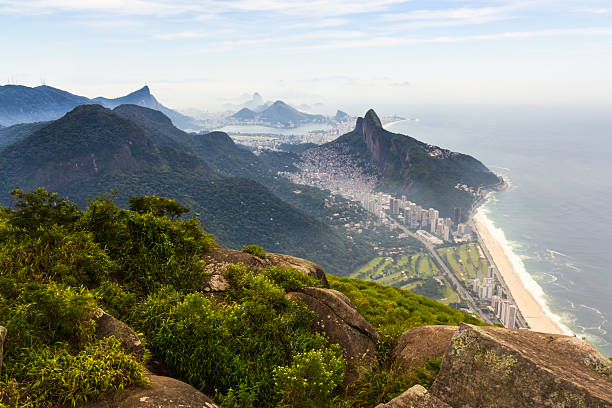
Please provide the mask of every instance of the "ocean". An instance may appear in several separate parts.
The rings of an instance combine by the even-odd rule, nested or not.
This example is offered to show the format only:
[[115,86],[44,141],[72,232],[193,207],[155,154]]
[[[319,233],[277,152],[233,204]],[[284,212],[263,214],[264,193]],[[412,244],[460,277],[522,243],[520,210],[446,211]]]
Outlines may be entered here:
[[403,121],[390,126],[387,130],[409,135],[425,142],[474,156],[507,181],[510,187],[505,191],[490,195],[488,200],[480,209],[497,238],[513,255],[515,266],[526,285],[570,334],[585,338],[608,356],[612,356],[612,114],[606,110],[525,108],[468,108],[460,110],[404,109],[400,114],[420,121]]

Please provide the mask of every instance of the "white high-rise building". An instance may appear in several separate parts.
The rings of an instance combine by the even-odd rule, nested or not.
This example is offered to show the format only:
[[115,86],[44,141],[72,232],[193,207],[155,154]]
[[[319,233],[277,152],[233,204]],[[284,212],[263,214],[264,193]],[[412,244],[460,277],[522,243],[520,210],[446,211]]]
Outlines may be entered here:
[[515,305],[510,305],[507,312],[506,321],[503,325],[507,328],[515,328],[516,312],[517,309]]
[[439,216],[439,211],[435,209],[431,208],[429,208],[429,216],[430,232],[434,234],[436,233],[436,229]]

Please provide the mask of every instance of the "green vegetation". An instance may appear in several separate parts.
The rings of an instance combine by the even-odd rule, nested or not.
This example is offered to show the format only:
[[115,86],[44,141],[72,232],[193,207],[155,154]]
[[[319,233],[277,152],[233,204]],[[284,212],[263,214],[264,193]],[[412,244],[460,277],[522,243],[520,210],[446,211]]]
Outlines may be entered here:
[[400,373],[393,368],[386,365],[380,365],[374,369],[368,370],[356,381],[351,385],[348,391],[350,406],[355,407],[371,408],[381,403],[385,403],[399,395],[414,385],[419,384],[427,388],[432,385],[440,369],[441,357],[427,362],[424,367],[415,367],[407,373]]
[[265,252],[262,247],[261,247],[257,245],[247,245],[242,247],[242,251],[253,255],[258,257],[262,259],[266,259],[267,257]]
[[459,299],[457,294],[437,267],[430,255],[423,253],[390,257],[376,257],[360,267],[349,276],[353,278],[376,281],[378,283],[389,286],[401,287],[437,300],[445,304],[458,303]]
[[441,359],[432,360],[423,367],[415,367],[407,373],[400,373],[390,366],[390,355],[400,334],[413,327],[438,324],[453,325],[463,322],[479,325],[486,324],[468,314],[427,298],[399,288],[384,286],[377,283],[348,278],[341,278],[331,275],[327,276],[331,288],[338,290],[348,296],[360,312],[376,329],[380,335],[377,347],[379,364],[365,373],[348,388],[346,399],[352,407],[373,407],[379,403],[388,401],[415,384],[420,384],[427,388],[432,384],[439,370]]
[[161,197],[139,197],[129,200],[135,210],[121,210],[110,197],[102,196],[90,202],[87,211],[79,211],[76,205],[43,189],[27,193],[14,190],[15,209],[0,209],[0,320],[8,330],[0,382],[0,406],[25,406],[50,407],[81,404],[99,397],[102,393],[148,382],[142,361],[127,353],[114,338],[95,339],[94,311],[100,306],[141,332],[153,356],[185,380],[221,401],[223,407],[294,405],[298,399],[303,406],[324,406],[331,394],[338,394],[344,373],[344,361],[337,346],[330,347],[325,337],[310,330],[315,315],[301,303],[289,301],[285,296],[286,292],[320,284],[316,279],[292,270],[270,267],[256,274],[244,266],[231,266],[226,274],[232,286],[223,300],[217,300],[200,291],[207,277],[201,256],[216,244],[210,235],[201,230],[196,220],[178,218],[187,209],[170,199]]
[[338,290],[348,296],[363,316],[381,333],[394,333],[399,334],[410,328],[425,325],[456,325],[460,322],[479,325],[485,325],[481,321],[466,313],[440,303],[436,301],[400,288],[384,286],[374,282],[369,282],[351,278],[342,278],[327,274],[327,277],[331,288]]
[[438,249],[437,251],[445,262],[468,289],[472,287],[472,279],[486,277],[489,266],[487,258],[482,255],[481,249],[477,243],[470,243],[457,246],[452,246]]
[[426,298],[401,289],[329,275],[332,287],[345,293],[381,334],[378,346],[379,365],[366,372],[348,390],[341,389],[345,365],[339,346],[329,344],[326,337],[312,330],[315,315],[302,303],[288,300],[285,293],[320,284],[316,279],[290,269],[268,267],[257,273],[242,265],[229,265],[226,276],[231,286],[221,299],[201,291],[208,277],[201,256],[217,243],[201,229],[197,220],[179,217],[188,209],[169,198],[147,196],[131,199],[132,210],[120,209],[108,195],[91,200],[86,211],[80,211],[74,203],[42,189],[27,193],[14,189],[15,208],[0,208],[0,321],[8,329],[0,385],[0,407],[24,406],[49,407],[81,404],[98,398],[103,393],[148,383],[143,361],[126,352],[115,338],[96,339],[94,313],[100,306],[138,331],[152,356],[183,379],[219,401],[222,407],[367,407],[391,398],[417,382],[428,387],[437,373],[435,363],[401,375],[390,368],[389,356],[398,335],[408,328],[425,324],[455,324],[459,321],[480,324],[475,318]]

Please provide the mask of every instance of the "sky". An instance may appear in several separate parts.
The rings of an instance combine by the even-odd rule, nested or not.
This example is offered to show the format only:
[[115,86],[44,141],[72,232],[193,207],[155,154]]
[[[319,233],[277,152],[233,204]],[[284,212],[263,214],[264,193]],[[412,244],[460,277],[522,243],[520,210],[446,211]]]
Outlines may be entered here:
[[612,0],[494,0],[486,1],[390,0],[372,1],[350,0],[191,0],[0,0],[0,82],[36,86],[43,83],[89,97],[117,97],[147,85],[164,105],[181,109],[221,110],[224,105],[247,99],[247,93],[260,92],[266,100],[282,99],[295,104],[320,104],[357,109],[369,105],[504,104],[550,106],[554,105],[612,107]]

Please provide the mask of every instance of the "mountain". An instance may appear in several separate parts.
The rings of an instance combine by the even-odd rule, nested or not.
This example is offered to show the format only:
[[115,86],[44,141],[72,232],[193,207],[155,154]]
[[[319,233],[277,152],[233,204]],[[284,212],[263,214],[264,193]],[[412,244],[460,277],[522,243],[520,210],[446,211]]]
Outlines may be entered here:
[[161,105],[151,93],[147,86],[125,96],[113,99],[100,97],[92,99],[72,94],[65,91],[44,85],[33,88],[17,85],[0,86],[0,125],[8,126],[14,124],[54,120],[59,118],[79,105],[88,104],[100,104],[106,107],[113,108],[119,105],[130,103],[155,109],[164,112],[173,122],[176,126],[186,129],[198,129],[199,127],[195,120],[178,112]]
[[87,104],[92,102],[87,98],[82,96],[74,95],[68,92],[45,85],[31,88],[26,86],[15,85],[0,86],[0,124],[7,126],[20,123],[55,120],[78,105]]
[[[200,214],[207,231],[214,233],[221,244],[236,248],[256,242],[273,251],[288,252],[298,256],[308,253],[331,270],[346,274],[356,260],[370,255],[354,245],[345,237],[322,222],[282,200],[265,186],[252,179],[232,177],[232,166],[221,175],[193,152],[199,151],[203,158],[208,154],[220,168],[222,161],[251,174],[268,171],[251,152],[237,148],[226,134],[218,132],[207,135],[188,134],[173,127],[165,115],[146,108],[127,105],[118,107],[116,113],[99,105],[82,105],[55,121],[0,151],[0,202],[10,202],[9,190],[16,187],[26,191],[41,186],[67,197],[82,205],[86,205],[86,200],[112,190],[118,191],[117,202],[125,207],[128,197],[136,195],[160,195],[175,198]],[[248,166],[247,161],[259,168],[254,170]],[[143,125],[125,117],[129,115]]]
[[252,121],[256,120],[257,116],[257,113],[250,109],[245,107],[230,117],[232,118],[241,121]]
[[43,127],[49,124],[51,122],[35,122],[31,123],[26,123],[18,124],[7,127],[0,127],[0,150],[7,146],[27,137],[28,136]]
[[241,105],[243,106],[243,107],[251,109],[255,109],[259,106],[263,105],[264,104],[264,100],[262,96],[257,92],[255,92],[252,96],[251,100],[247,101]]
[[421,142],[409,136],[393,133],[383,129],[380,119],[373,110],[369,110],[363,118],[358,118],[354,130],[334,140],[314,149],[331,149],[339,155],[345,155],[364,168],[373,169],[378,179],[377,189],[398,195],[406,195],[408,199],[420,205],[439,209],[443,216],[450,217],[455,206],[463,208],[465,213],[473,204],[475,197],[466,191],[456,188],[457,183],[473,187],[493,187],[499,185],[501,180],[484,166],[481,162],[470,156],[454,152]]
[[111,99],[100,97],[94,98],[92,101],[111,109],[124,104],[131,104],[145,107],[162,112],[171,119],[175,126],[184,129],[197,129],[199,128],[194,119],[166,107],[159,103],[155,97],[151,94],[148,86],[144,86],[144,87],[125,96],[113,99]]
[[350,119],[350,115],[345,112],[342,111],[338,109],[334,117],[334,120],[339,122],[344,121]]
[[328,120],[322,115],[314,115],[301,112],[282,101],[277,101],[259,113],[248,108],[244,108],[229,118],[239,121],[253,122],[253,121],[274,127],[289,128],[293,128],[308,123],[320,123]]

